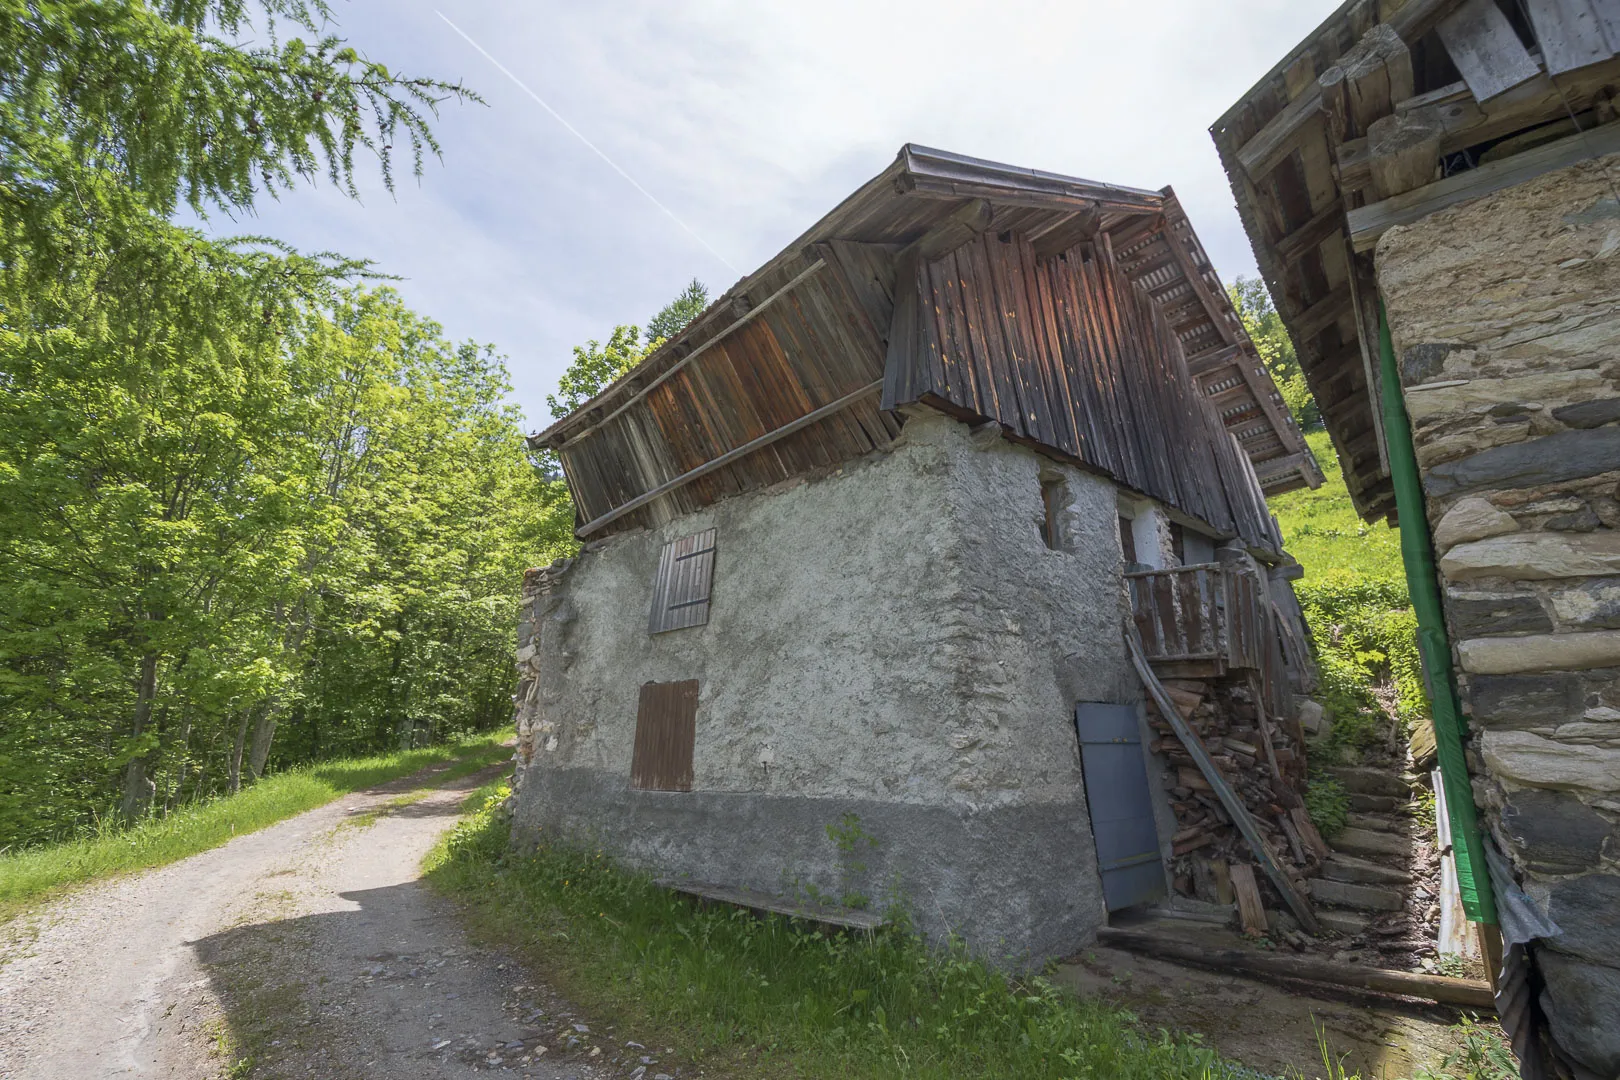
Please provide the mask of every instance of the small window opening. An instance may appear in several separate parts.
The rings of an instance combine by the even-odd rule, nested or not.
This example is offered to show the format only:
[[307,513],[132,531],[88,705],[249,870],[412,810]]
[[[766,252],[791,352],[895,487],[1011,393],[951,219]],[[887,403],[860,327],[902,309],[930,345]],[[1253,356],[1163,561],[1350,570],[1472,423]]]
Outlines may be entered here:
[[1121,514],[1118,518],[1118,524],[1122,554],[1128,571],[1138,563],[1134,534],[1134,522],[1129,518]]
[[1183,527],[1179,523],[1171,522],[1170,527],[1171,541],[1173,554],[1178,565],[1186,565],[1185,555],[1186,551],[1185,534]]
[[1048,549],[1061,550],[1062,545],[1061,526],[1061,515],[1064,508],[1064,483],[1059,479],[1041,481],[1041,490],[1044,512],[1042,531],[1042,537]]

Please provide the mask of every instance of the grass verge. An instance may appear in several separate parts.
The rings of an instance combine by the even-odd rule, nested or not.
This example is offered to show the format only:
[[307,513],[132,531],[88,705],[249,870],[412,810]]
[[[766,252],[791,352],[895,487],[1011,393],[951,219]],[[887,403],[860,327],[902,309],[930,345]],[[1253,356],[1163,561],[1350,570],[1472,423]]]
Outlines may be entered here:
[[166,864],[219,845],[240,834],[255,831],[349,793],[407,775],[448,760],[456,765],[433,778],[440,784],[476,772],[510,753],[500,742],[504,733],[423,749],[321,763],[275,774],[232,796],[221,797],[124,830],[109,827],[92,837],[0,855],[0,923],[67,888],[105,877]]
[[903,928],[865,935],[830,935],[792,920],[688,903],[640,876],[617,870],[601,855],[546,844],[530,856],[511,855],[498,787],[474,795],[486,801],[429,856],[427,880],[462,901],[477,933],[527,954],[557,988],[595,1019],[646,1043],[676,1047],[683,1058],[710,1069],[806,1078],[1094,1078],[1190,1080],[1254,1076],[1191,1038],[1143,1031],[1129,1014],[1073,997],[1038,978],[1013,982],[958,950],[931,951]]

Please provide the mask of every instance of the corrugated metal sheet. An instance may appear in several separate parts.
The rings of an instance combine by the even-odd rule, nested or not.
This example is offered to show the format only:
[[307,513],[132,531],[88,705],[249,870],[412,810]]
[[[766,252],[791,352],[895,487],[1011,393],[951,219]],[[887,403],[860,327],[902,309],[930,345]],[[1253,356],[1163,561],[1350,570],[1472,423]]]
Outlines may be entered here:
[[1135,706],[1081,702],[1076,708],[1076,724],[1080,743],[1085,788],[1107,910],[1112,911],[1151,901],[1165,894],[1165,878]]
[[654,585],[648,631],[653,634],[707,624],[716,546],[716,529],[709,529],[695,535],[667,543],[663,546]]
[[697,679],[666,683],[648,682],[641,687],[632,761],[631,788],[639,790],[692,791],[696,712],[699,695],[699,684]]

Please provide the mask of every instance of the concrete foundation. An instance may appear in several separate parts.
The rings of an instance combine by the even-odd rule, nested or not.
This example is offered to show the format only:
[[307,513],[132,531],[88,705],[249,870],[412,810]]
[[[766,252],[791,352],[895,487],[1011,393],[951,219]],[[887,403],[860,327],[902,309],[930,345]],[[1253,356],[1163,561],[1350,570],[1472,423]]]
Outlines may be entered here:
[[[626,534],[589,546],[576,561],[532,574],[520,635],[520,770],[514,827],[518,843],[547,833],[601,846],[634,867],[691,880],[881,904],[900,899],[925,934],[958,933],[980,952],[1017,963],[1063,954],[1081,945],[1105,918],[1072,718],[1076,702],[1139,700],[1121,642],[1123,596],[1115,485],[920,408],[891,449],[782,488],[735,496],[654,530]],[[628,786],[639,689],[645,681],[700,681],[691,793],[637,791]],[[718,533],[709,625],[649,636],[648,608],[659,549],[665,542],[711,527]],[[1062,483],[1056,549],[1043,541],[1042,481]],[[856,821],[860,842],[840,846],[829,830]]]

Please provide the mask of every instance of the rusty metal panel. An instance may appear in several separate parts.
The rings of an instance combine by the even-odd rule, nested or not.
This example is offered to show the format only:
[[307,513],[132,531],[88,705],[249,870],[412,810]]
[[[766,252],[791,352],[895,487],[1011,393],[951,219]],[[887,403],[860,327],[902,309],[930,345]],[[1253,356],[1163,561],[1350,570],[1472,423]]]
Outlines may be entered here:
[[716,546],[716,529],[709,530],[667,543],[663,546],[655,579],[648,633],[653,634],[707,624]]
[[699,695],[699,683],[696,679],[665,683],[649,682],[641,686],[631,772],[631,788],[638,790],[673,791],[691,791],[693,784],[693,760],[695,737],[695,719]]

